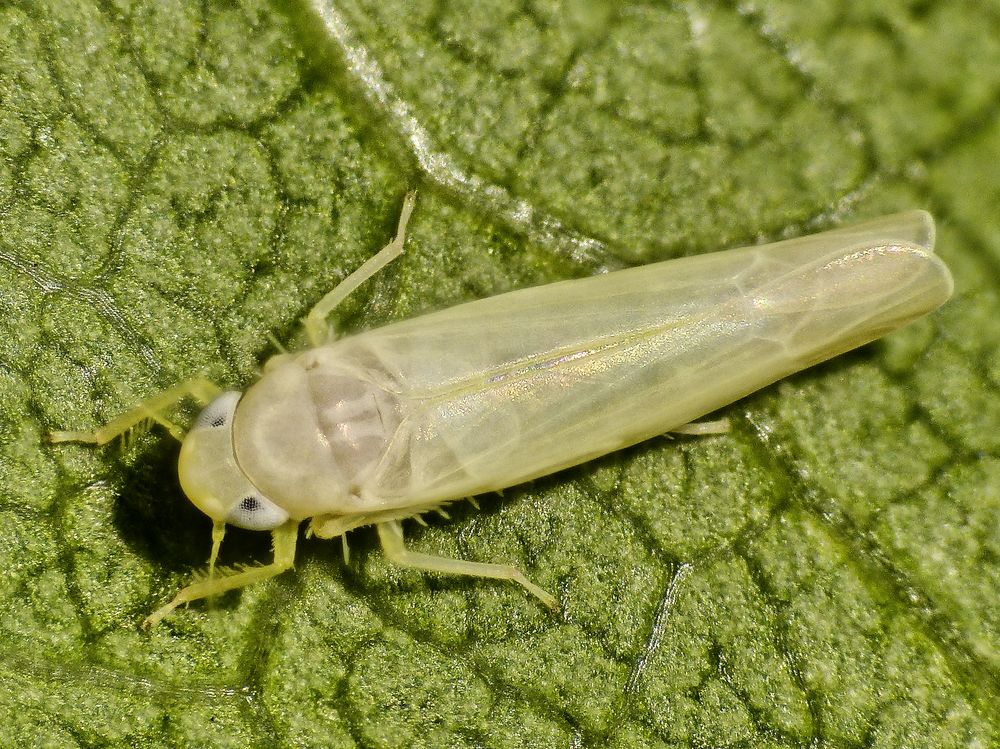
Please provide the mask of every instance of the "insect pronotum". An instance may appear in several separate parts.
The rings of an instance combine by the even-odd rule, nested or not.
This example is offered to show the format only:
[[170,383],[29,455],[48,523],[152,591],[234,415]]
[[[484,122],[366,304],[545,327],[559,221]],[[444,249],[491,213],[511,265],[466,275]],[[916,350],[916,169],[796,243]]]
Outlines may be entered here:
[[[182,442],[178,470],[183,491],[214,523],[208,575],[186,587],[144,621],[149,627],[181,604],[264,580],[292,567],[299,524],[309,519],[308,533],[326,539],[372,523],[390,561],[418,569],[516,581],[551,608],[559,602],[512,566],[436,557],[405,548],[400,522],[463,498],[524,482],[670,431],[710,433],[726,430],[725,421],[696,424],[692,421],[785,376],[873,340],[939,307],[951,296],[953,285],[947,266],[933,253],[934,225],[929,213],[910,211],[811,236],[675,260],[497,295],[340,339],[331,334],[326,318],[356,287],[402,253],[405,231],[416,198],[406,196],[395,239],[324,297],[304,319],[311,349],[269,358],[258,381],[243,392],[225,391],[201,377],[169,389],[93,432],[53,432],[52,440],[104,444],[150,418],[163,424]],[[226,524],[273,533],[274,558],[270,564],[239,570],[214,570]],[[170,406],[187,395],[208,403],[186,435],[166,418]]]

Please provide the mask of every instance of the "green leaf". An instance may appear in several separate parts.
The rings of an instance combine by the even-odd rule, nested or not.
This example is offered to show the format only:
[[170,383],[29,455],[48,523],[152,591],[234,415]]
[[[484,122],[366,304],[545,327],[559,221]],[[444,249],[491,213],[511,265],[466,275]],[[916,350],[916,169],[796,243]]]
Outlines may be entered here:
[[[18,0],[0,5],[0,649],[0,746],[630,747],[985,747],[1000,744],[1000,203],[995,166],[1000,156],[1000,16],[989,4],[801,2],[635,5],[565,2],[162,2],[158,0]],[[210,523],[184,499],[175,477],[176,444],[157,429],[122,450],[47,444],[48,430],[99,425],[149,394],[198,373],[244,388],[275,349],[268,336],[301,346],[300,319],[312,304],[389,239],[404,191],[421,190],[405,257],[363,287],[337,316],[348,332],[527,285],[814,230],[903,208],[925,206],[939,218],[939,251],[956,273],[957,297],[937,314],[862,350],[788,379],[724,410],[735,426],[727,437],[653,441],[468,506],[407,532],[414,549],[480,560],[511,561],[563,600],[564,612],[554,618],[515,586],[400,571],[387,564],[370,529],[352,533],[348,565],[335,542],[302,541],[296,569],[268,583],[190,606],[148,634],[137,627],[208,559]],[[268,559],[267,538],[234,530],[222,550],[226,565]]]

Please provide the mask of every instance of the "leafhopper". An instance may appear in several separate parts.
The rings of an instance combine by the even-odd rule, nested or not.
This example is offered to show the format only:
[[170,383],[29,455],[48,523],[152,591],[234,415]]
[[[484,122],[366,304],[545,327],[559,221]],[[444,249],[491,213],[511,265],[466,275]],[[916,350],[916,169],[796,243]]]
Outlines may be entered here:
[[[954,285],[946,265],[933,253],[934,221],[925,211],[905,212],[810,236],[691,257],[505,293],[335,340],[326,318],[356,287],[401,254],[415,195],[406,196],[395,239],[317,303],[304,322],[311,348],[269,358],[259,380],[242,393],[199,379],[173,387],[93,432],[53,432],[52,440],[105,443],[152,417],[183,439],[178,468],[183,491],[214,523],[208,575],[185,588],[145,620],[151,626],[182,604],[270,578],[292,567],[299,526],[308,520],[308,533],[321,538],[336,538],[359,526],[375,525],[384,551],[392,562],[417,569],[515,581],[551,608],[560,603],[513,566],[430,556],[405,548],[401,523],[457,500],[515,485],[668,432],[709,433],[725,430],[724,422],[694,423],[699,418],[785,376],[873,340],[936,309],[950,297]],[[226,524],[273,533],[274,557],[270,564],[239,570],[214,570]],[[208,403],[186,435],[167,420],[168,408],[187,395]]]

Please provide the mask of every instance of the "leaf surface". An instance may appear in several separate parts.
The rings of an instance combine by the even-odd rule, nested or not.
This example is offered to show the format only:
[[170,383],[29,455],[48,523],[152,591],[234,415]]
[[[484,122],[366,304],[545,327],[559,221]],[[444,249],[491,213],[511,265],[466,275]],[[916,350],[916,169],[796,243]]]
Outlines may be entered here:
[[[995,166],[1000,155],[1000,15],[990,4],[799,2],[622,6],[590,2],[223,2],[50,0],[0,4],[0,566],[0,744],[5,746],[544,747],[986,747],[1000,742],[1000,301],[1000,201]],[[280,341],[301,346],[300,319],[316,300],[387,241],[403,192],[421,190],[405,257],[363,287],[338,313],[338,327],[349,332],[515,288],[800,233],[910,207],[927,207],[939,220],[938,250],[956,273],[957,295],[942,311],[884,340],[786,380],[724,410],[735,426],[727,437],[653,441],[467,506],[406,533],[419,551],[514,563],[563,600],[563,614],[553,618],[514,586],[399,571],[387,564],[370,529],[352,533],[348,565],[334,542],[303,541],[294,573],[181,611],[149,634],[137,625],[206,562],[211,523],[185,500],[175,478],[176,445],[158,429],[120,450],[46,444],[48,429],[97,426],[151,393],[198,373],[244,388]],[[226,565],[267,559],[267,538],[233,530],[222,552]]]

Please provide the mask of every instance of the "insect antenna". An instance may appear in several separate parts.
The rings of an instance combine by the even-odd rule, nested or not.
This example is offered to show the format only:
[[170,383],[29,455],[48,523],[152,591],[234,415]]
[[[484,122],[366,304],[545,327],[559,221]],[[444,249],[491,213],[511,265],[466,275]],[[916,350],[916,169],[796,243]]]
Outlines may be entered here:
[[280,354],[288,354],[289,352],[287,348],[282,344],[272,332],[268,331],[266,336],[270,342],[274,347]]

